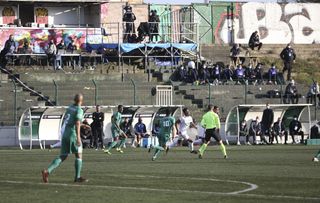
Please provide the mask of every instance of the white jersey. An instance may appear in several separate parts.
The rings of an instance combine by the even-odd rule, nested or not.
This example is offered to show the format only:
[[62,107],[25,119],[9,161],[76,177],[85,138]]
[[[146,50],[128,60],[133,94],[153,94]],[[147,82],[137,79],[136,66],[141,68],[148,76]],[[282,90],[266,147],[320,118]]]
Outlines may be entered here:
[[187,131],[190,126],[190,125],[193,121],[192,117],[190,116],[184,116],[180,118],[179,132],[182,134],[187,134]]

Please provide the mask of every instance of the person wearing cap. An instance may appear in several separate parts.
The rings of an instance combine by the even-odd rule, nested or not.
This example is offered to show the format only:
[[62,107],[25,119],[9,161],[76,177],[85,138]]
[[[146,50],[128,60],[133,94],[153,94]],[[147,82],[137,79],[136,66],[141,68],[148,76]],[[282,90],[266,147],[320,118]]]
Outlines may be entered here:
[[285,90],[284,103],[287,104],[291,102],[293,104],[297,104],[299,99],[298,91],[296,86],[295,85],[295,81],[293,80],[291,80],[289,84],[287,86]]
[[289,81],[291,80],[291,76],[292,66],[293,62],[295,62],[296,56],[294,49],[291,46],[291,44],[287,44],[287,45],[282,51],[280,54],[280,58],[283,60],[284,66],[283,70],[283,74],[286,72],[284,71],[288,71],[287,74],[287,81]]

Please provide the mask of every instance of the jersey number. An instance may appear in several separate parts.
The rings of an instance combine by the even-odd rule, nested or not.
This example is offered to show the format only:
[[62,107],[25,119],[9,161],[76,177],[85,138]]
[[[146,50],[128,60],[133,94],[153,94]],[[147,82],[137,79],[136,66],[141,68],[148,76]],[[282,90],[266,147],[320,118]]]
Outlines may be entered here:
[[164,121],[163,124],[164,127],[170,127],[170,121]]

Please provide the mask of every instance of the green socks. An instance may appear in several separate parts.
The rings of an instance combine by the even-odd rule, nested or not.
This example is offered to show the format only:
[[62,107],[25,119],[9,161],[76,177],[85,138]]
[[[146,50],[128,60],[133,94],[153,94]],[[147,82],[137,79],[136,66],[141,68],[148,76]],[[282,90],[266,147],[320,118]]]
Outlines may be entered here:
[[57,158],[53,160],[51,164],[49,165],[48,169],[47,169],[49,174],[51,174],[53,171],[55,169],[60,165],[62,161],[60,157],[57,157]]
[[153,148],[157,150],[164,151],[164,148],[160,146],[154,146]]
[[110,145],[108,149],[107,150],[109,151],[118,144],[117,143],[116,141],[113,141]]
[[199,149],[200,154],[203,155],[203,154],[206,149],[208,144],[206,144],[204,143]]
[[223,143],[220,144],[220,149],[225,157],[226,155],[227,157],[226,149]]
[[120,148],[122,148],[124,145],[126,141],[126,139],[122,139],[121,141],[120,139],[120,142],[118,146]]
[[153,157],[156,158],[157,158],[159,154],[160,154],[162,150],[158,149],[156,149]]
[[81,177],[80,174],[81,174],[82,164],[82,159],[77,158],[76,160],[75,158],[75,179],[77,179]]

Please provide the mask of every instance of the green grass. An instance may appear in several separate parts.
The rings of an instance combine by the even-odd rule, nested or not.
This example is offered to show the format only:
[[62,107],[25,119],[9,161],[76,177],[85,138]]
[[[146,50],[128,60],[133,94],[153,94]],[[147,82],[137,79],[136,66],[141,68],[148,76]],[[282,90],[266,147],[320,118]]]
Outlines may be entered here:
[[[312,163],[311,159],[320,147],[314,146],[276,146],[227,146],[230,159],[224,160],[217,146],[211,146],[201,161],[194,155],[189,153],[186,148],[174,148],[167,156],[163,155],[155,162],[151,162],[151,154],[148,154],[146,149],[126,149],[124,154],[115,154],[108,156],[99,151],[85,150],[84,157],[83,175],[91,180],[87,183],[78,186],[72,182],[74,171],[74,158],[72,157],[65,162],[51,175],[49,184],[41,184],[40,171],[47,166],[59,152],[58,150],[48,151],[33,150],[29,151],[22,151],[15,149],[0,149],[0,202],[135,202],[267,202],[320,202],[320,164]],[[236,195],[231,195],[227,193],[245,189],[249,186],[236,182],[228,182],[222,180],[243,181],[258,185],[258,189]],[[318,199],[309,199],[314,196]]]

